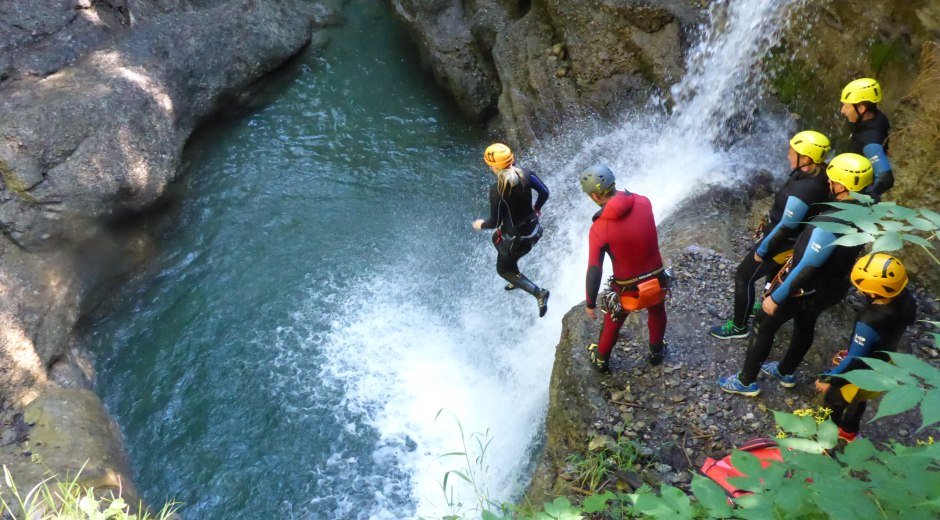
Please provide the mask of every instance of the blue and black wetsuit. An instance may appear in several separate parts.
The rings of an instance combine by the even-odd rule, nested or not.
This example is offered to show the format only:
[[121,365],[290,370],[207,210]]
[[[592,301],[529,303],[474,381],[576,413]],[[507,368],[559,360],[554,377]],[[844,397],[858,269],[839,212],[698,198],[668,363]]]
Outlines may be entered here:
[[861,419],[866,407],[866,398],[857,398],[849,402],[842,396],[841,388],[849,382],[837,376],[853,370],[868,369],[867,365],[859,358],[868,357],[890,361],[887,353],[895,351],[898,343],[907,327],[915,322],[917,308],[916,303],[909,290],[905,289],[885,304],[876,304],[869,302],[859,315],[857,319],[846,358],[835,368],[823,374],[820,380],[830,382],[831,385],[825,396],[825,402],[832,411],[831,418],[844,432],[855,433],[859,431]]
[[[779,305],[774,315],[767,315],[762,310],[758,312],[753,333],[750,337],[744,366],[738,377],[743,384],[748,385],[756,380],[760,368],[772,349],[775,334],[784,323],[793,319],[793,331],[789,347],[778,367],[780,373],[786,375],[793,374],[813,343],[816,320],[822,312],[843,300],[850,286],[849,274],[863,246],[833,245],[838,236],[813,224],[821,222],[834,222],[846,225],[852,224],[830,216],[837,210],[830,208],[817,216],[807,224],[797,239],[790,269],[782,276],[783,282],[771,292],[770,297]],[[859,204],[852,199],[843,202]]]
[[875,179],[872,185],[862,192],[878,199],[894,185],[894,178],[892,168],[888,158],[890,124],[886,115],[876,108],[872,108],[874,117],[854,123],[850,123],[852,130],[850,138],[849,152],[855,153],[865,156],[871,161],[874,171]]
[[[519,168],[523,173],[523,182],[515,186],[509,186],[501,193],[497,182],[492,185],[489,192],[490,214],[482,225],[483,229],[497,229],[492,238],[498,253],[496,265],[497,273],[515,287],[520,288],[535,296],[540,289],[520,272],[517,263],[540,239],[542,232],[537,213],[549,198],[549,190],[536,174],[524,168]],[[534,205],[532,199],[533,190],[537,196]]]
[[[793,170],[782,187],[776,192],[764,236],[751,247],[736,270],[733,318],[735,326],[742,327],[747,325],[749,314],[755,300],[754,283],[764,277],[773,276],[779,271],[781,264],[774,260],[776,256],[794,248],[796,239],[806,222],[828,207],[819,203],[828,201],[831,197],[826,176],[824,172],[827,165],[823,164],[812,172],[804,172],[798,169]],[[755,253],[762,258],[762,263],[754,260]]]

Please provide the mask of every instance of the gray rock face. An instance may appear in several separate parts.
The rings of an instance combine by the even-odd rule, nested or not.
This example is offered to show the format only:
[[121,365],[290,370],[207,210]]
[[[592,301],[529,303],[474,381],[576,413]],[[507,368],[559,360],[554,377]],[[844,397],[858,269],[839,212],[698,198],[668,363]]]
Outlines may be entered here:
[[698,11],[678,1],[653,2],[593,0],[574,2],[559,0],[392,0],[395,10],[414,35],[425,61],[439,83],[452,94],[466,115],[481,120],[498,109],[502,125],[511,142],[527,142],[550,133],[568,118],[590,113],[605,116],[616,115],[624,106],[644,102],[652,88],[665,88],[682,75],[682,25],[693,22]]
[[85,478],[98,487],[122,487],[129,502],[137,501],[121,446],[119,430],[90,389],[95,374],[87,355],[70,342],[75,324],[102,289],[146,259],[153,243],[142,232],[111,226],[156,203],[177,174],[184,145],[198,123],[232,103],[266,73],[280,65],[310,41],[314,27],[339,20],[333,3],[284,0],[38,0],[0,3],[0,255],[0,409],[26,413],[28,426],[18,438],[36,437],[34,445],[17,442],[0,446],[0,459],[29,488],[48,471],[73,474],[88,459]]
[[176,174],[183,145],[198,121],[215,111],[221,103],[293,54],[310,37],[311,17],[302,15],[290,2],[237,1],[204,10],[157,15],[124,33],[114,46],[93,52],[68,67],[45,77],[26,77],[6,82],[0,92],[0,109],[6,116],[0,123],[0,168],[6,188],[0,193],[0,228],[11,240],[33,251],[66,239],[81,241],[96,224],[124,211],[138,211],[154,201]]

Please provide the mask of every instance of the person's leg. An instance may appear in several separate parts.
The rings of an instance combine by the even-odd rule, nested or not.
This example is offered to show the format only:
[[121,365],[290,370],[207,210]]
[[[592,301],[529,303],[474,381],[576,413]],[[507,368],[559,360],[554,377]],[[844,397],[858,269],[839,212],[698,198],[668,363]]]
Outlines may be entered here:
[[743,367],[738,376],[739,380],[746,386],[756,381],[761,366],[768,356],[772,348],[775,335],[781,326],[792,318],[794,314],[794,307],[789,301],[778,307],[774,315],[768,315],[761,310],[757,315],[753,333],[749,340]]
[[824,405],[831,410],[830,417],[837,426],[841,428],[843,427],[843,417],[848,404],[844,399],[841,392],[841,385],[832,384],[826,392],[824,396]]
[[844,412],[840,426],[841,431],[847,434],[850,439],[854,439],[855,434],[859,432],[862,418],[867,407],[867,401],[862,399],[857,399],[847,406]]
[[822,312],[840,302],[844,298],[844,293],[827,293],[809,297],[810,299],[796,302],[798,308],[794,317],[793,332],[789,347],[778,367],[780,374],[785,375],[792,375],[800,364],[811,347],[814,340],[815,325]]
[[664,338],[667,321],[667,316],[665,306],[665,302],[662,302],[647,309],[647,318],[649,334],[649,354],[648,361],[654,366],[662,363],[665,352],[665,345]]
[[616,319],[610,311],[604,314],[604,319],[599,336],[597,352],[599,357],[605,360],[609,359],[610,353],[619,336],[619,332],[626,318],[626,314],[620,319]]
[[766,275],[770,269],[767,264],[778,265],[768,259],[763,262],[757,262],[754,257],[758,244],[754,244],[748,251],[738,266],[735,276],[735,286],[732,319],[734,326],[741,328],[746,327],[755,301],[755,283]]

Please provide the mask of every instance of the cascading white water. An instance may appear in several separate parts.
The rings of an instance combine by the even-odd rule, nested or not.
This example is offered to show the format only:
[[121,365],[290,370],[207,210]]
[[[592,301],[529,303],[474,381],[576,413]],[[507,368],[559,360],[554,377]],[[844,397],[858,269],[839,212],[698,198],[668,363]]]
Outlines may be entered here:
[[[488,432],[491,440],[475,483],[497,499],[510,499],[525,483],[525,469],[544,417],[553,356],[564,313],[583,299],[586,233],[594,207],[578,188],[576,173],[593,162],[605,162],[617,173],[621,186],[650,197],[660,220],[684,198],[706,182],[735,182],[735,173],[760,161],[776,160],[785,131],[778,122],[757,121],[763,131],[734,137],[734,146],[725,151],[716,144],[737,105],[755,102],[754,92],[741,92],[749,84],[759,58],[767,51],[794,0],[741,0],[714,2],[710,24],[688,58],[686,77],[671,92],[676,105],[671,116],[655,107],[625,115],[622,123],[608,134],[588,136],[577,129],[520,154],[522,164],[538,162],[540,175],[553,191],[545,212],[546,233],[540,244],[521,262],[524,273],[552,291],[548,316],[538,320],[530,296],[512,293],[504,295],[493,267],[494,254],[486,236],[479,237],[479,251],[437,271],[415,258],[388,259],[385,265],[363,274],[360,282],[325,296],[320,286],[300,308],[286,333],[300,335],[300,342],[321,344],[330,363],[318,374],[301,372],[282,382],[296,398],[298,379],[318,377],[325,381],[342,381],[345,398],[332,410],[339,420],[351,415],[364,416],[380,436],[373,457],[375,463],[401,466],[401,478],[374,483],[374,489],[410,486],[418,514],[437,517],[449,511],[439,485],[446,471],[467,469],[463,458],[441,456],[463,448],[455,416],[466,434]],[[469,224],[475,215],[466,215],[465,226],[432,238],[416,228],[414,254],[448,246],[448,234],[471,233]],[[304,337],[309,313],[326,301],[332,309],[329,333]],[[401,518],[415,514],[390,505],[363,511],[348,503],[347,516],[367,518]],[[477,490],[451,476],[456,501],[475,504]],[[360,461],[346,455],[340,445],[331,461],[337,471],[354,472]],[[279,363],[302,365],[304,352],[285,346]],[[481,454],[472,444],[471,459]],[[435,421],[439,409],[449,411]]]

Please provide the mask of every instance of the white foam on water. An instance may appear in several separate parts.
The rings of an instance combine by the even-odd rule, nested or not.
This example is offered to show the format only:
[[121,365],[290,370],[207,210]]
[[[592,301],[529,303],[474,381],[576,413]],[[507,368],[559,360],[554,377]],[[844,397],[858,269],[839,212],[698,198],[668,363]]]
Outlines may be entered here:
[[[619,186],[650,197],[660,221],[683,199],[709,182],[733,183],[739,172],[779,160],[785,130],[779,122],[756,121],[761,130],[725,139],[727,121],[741,114],[735,108],[759,98],[740,89],[753,86],[756,63],[774,41],[775,32],[793,0],[744,0],[714,3],[713,22],[690,55],[687,75],[671,92],[676,104],[672,116],[655,107],[629,114],[610,131],[588,135],[578,128],[520,154],[539,164],[539,174],[553,191],[545,212],[545,237],[521,263],[526,275],[552,291],[548,316],[537,319],[533,299],[519,291],[504,295],[493,267],[494,253],[487,240],[480,240],[480,249],[472,258],[455,258],[452,272],[438,272],[407,257],[367,273],[350,288],[335,288],[328,333],[304,332],[315,309],[322,308],[324,286],[312,289],[310,301],[301,302],[293,324],[284,329],[297,337],[277,343],[280,365],[292,367],[279,383],[292,400],[317,400],[317,385],[341,385],[344,396],[333,409],[338,421],[346,421],[353,435],[361,419],[381,436],[372,458],[378,467],[395,467],[398,471],[357,477],[374,493],[376,506],[363,510],[361,504],[338,503],[334,515],[361,518],[437,517],[451,512],[439,486],[446,471],[468,469],[462,458],[441,456],[464,448],[456,420],[463,426],[464,437],[489,431],[490,443],[476,477],[477,490],[451,475],[456,500],[471,506],[484,488],[494,500],[509,500],[523,488],[532,447],[543,424],[553,357],[564,313],[583,299],[587,230],[596,207],[580,191],[576,173],[594,162],[606,162],[618,176]],[[339,445],[330,470],[355,475],[359,461],[344,455]],[[428,298],[428,285],[452,284],[449,299]],[[407,487],[414,504],[403,506],[388,498]],[[288,413],[303,414],[305,404],[294,402]],[[321,474],[318,487],[329,487],[330,475]],[[318,351],[318,364],[309,360]],[[724,150],[718,143],[735,144]]]

